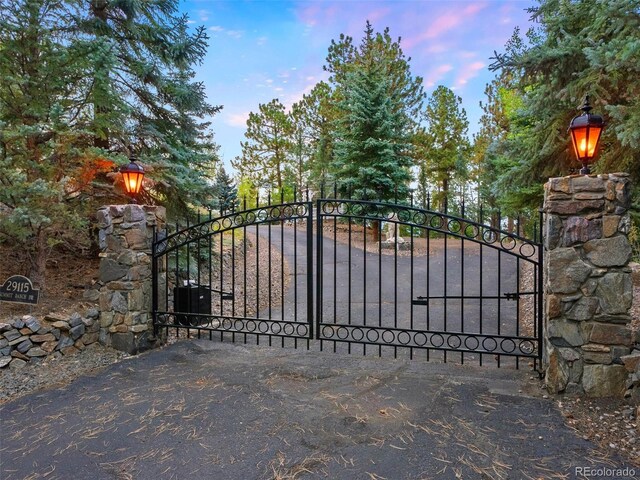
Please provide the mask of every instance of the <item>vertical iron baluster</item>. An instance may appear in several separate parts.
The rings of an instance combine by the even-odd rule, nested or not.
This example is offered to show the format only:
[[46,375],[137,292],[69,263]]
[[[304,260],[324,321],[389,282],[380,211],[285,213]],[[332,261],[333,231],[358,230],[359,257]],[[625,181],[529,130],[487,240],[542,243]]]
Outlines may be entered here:
[[236,313],[235,308],[236,277],[236,257],[235,253],[236,248],[235,241],[236,233],[235,235],[236,229],[235,225],[236,223],[235,213],[232,208],[232,213],[234,216],[233,220],[231,223],[234,227],[230,230],[231,234],[231,254],[232,258],[231,269],[232,269],[231,276],[231,316],[235,317]]
[[[316,278],[316,339],[320,339],[320,335],[321,325],[323,321],[322,317],[323,313],[322,285],[323,279],[323,254],[322,215],[321,211],[322,207],[322,200],[318,199],[316,202],[316,255],[316,271],[317,269]],[[321,340],[320,345],[321,351],[323,344]]]
[[[268,239],[267,246],[268,268],[268,318],[271,319],[272,317],[272,257],[271,253],[272,239],[272,232],[271,219],[272,215],[271,198],[271,193],[269,190],[267,197],[267,203],[268,207],[267,214],[267,221]],[[271,336],[269,336],[269,345],[271,345]]]
[[[307,316],[308,326],[307,349],[310,345],[310,340],[314,338],[313,300],[313,204],[309,201],[308,190],[307,191],[307,200],[306,204],[307,212],[307,233],[306,238],[307,246],[306,251],[307,267]],[[319,250],[319,245],[315,247]]]
[[[243,229],[243,297],[244,295],[243,304],[243,317],[246,318],[247,316],[247,303],[248,299],[247,292],[247,221],[247,213],[246,215],[247,207],[247,200],[246,195],[243,198],[243,212],[244,210]],[[247,342],[247,334],[243,333],[245,345]]]
[[[394,328],[398,329],[398,312],[397,308],[398,302],[398,294],[397,290],[398,282],[398,271],[397,267],[398,259],[398,238],[400,229],[400,225],[399,221],[393,221],[395,239],[394,240]],[[394,358],[397,358],[397,348],[398,347],[394,346]],[[397,189],[396,194],[397,196]],[[397,197],[396,202],[397,204]]]
[[[516,337],[520,337],[520,280],[521,266],[520,257],[516,255],[516,288],[517,292],[516,297]],[[518,214],[516,218],[516,234],[519,238],[520,234],[520,215]],[[519,369],[519,357],[516,357],[516,369]],[[518,243],[514,238],[514,242]]]
[[[464,305],[465,301],[464,284],[464,261],[465,257],[464,253],[465,241],[465,230],[466,228],[463,221],[461,219],[460,224],[461,246],[461,306],[460,310],[461,326],[461,330],[464,334]],[[465,206],[464,195],[463,193],[461,204],[461,209],[460,216],[463,220],[465,217]],[[461,364],[464,364],[464,354],[465,353],[461,352]]]
[[[446,230],[444,234],[444,287],[443,297],[444,295],[443,304],[443,319],[444,327],[443,329],[446,334],[447,330],[447,312],[448,302],[447,296],[448,274],[448,247],[449,225],[448,221],[445,215],[444,221],[446,226]],[[447,363],[447,352],[445,349],[443,353],[444,362]],[[445,199],[445,213],[446,215],[446,201]]]
[[152,228],[152,302],[152,320],[154,336],[158,335],[157,317],[158,305],[158,283],[157,270],[158,266],[157,251],[157,234],[156,225],[154,224]]
[[[225,316],[224,311],[223,295],[224,287],[224,245],[223,247],[224,239],[224,232],[222,229],[222,221],[220,220],[219,228],[221,230],[218,234],[220,247],[219,245],[219,288],[220,290],[219,295],[220,313],[221,317]],[[231,335],[232,339],[232,342],[235,342],[235,334],[233,331]]]
[[[367,242],[367,220],[366,209],[363,218],[363,282],[363,325],[367,325],[366,315],[367,295],[366,289],[367,283]],[[366,344],[363,344],[363,354],[366,355]],[[367,208],[366,203],[363,207]],[[366,189],[365,191],[365,200],[366,198]]]
[[[410,295],[409,297],[410,301],[409,305],[410,311],[410,329],[414,330],[413,309],[413,301],[412,303],[414,292],[413,288],[414,286],[414,225],[413,225],[415,217],[411,218],[410,233],[411,238],[410,251]],[[415,213],[414,206],[414,202],[413,189],[410,192],[410,202],[411,212]],[[410,359],[413,359],[413,348],[410,348],[409,353]]]
[[297,240],[298,210],[299,206],[297,203],[297,192],[294,186],[294,202],[295,206],[292,212],[293,230],[293,242],[294,254],[293,252],[294,274],[293,280],[294,288],[294,306],[293,304],[294,312],[294,322],[297,322],[297,308],[298,298],[297,289],[298,285],[297,276],[297,261],[298,257],[297,252]]
[[[337,322],[337,251],[337,210],[338,206],[337,201],[337,184],[334,180],[334,187],[333,194],[334,198],[333,205],[333,271],[333,321],[332,323],[336,324]],[[336,347],[336,342],[334,342],[334,352]]]
[[[284,192],[281,188],[280,203],[280,228],[281,232],[280,241],[280,253],[281,291],[281,321],[284,322],[285,316],[284,314],[285,310],[284,298],[285,286],[285,281],[284,258],[285,253],[284,246],[284,226],[285,222],[284,207]],[[294,263],[296,262],[296,258],[294,255]],[[296,302],[298,298],[294,298],[294,302]],[[295,278],[294,281],[295,284]]]
[[[349,191],[349,202],[345,204],[349,207],[348,214],[348,283],[348,324],[351,325],[352,323],[352,310],[351,306],[352,300],[352,216],[351,218],[352,213],[351,208],[353,204],[350,202],[351,198],[351,195]],[[351,354],[351,341],[348,344],[348,353]]]
[[537,247],[538,249],[538,263],[534,269],[534,283],[537,285],[535,295],[537,301],[536,301],[534,305],[534,328],[537,321],[537,341],[538,353],[537,357],[540,368],[542,365],[543,351],[544,347],[543,336],[543,250],[543,246],[540,242]]
[[[497,334],[500,335],[501,333],[501,305],[502,301],[500,297],[502,292],[502,270],[501,266],[502,258],[502,251],[500,247],[498,250],[498,263],[497,267],[498,277],[498,290],[497,294],[498,298],[497,313]],[[500,243],[502,234],[501,233],[502,221],[501,212],[502,211],[498,210],[498,222],[497,241],[499,245]],[[497,358],[497,365],[499,369],[501,365],[501,357],[498,353]]]
[[[430,239],[431,231],[429,228],[425,228],[426,240],[426,294],[427,300],[426,317],[427,331],[431,330],[430,329],[430,310],[431,306],[430,293]],[[427,348],[426,355],[427,353],[427,362],[430,358],[430,349]],[[429,194],[427,197],[427,204],[429,209]],[[431,220],[424,222],[428,224]],[[433,216],[430,217],[432,220]]]
[[[481,336],[483,333],[483,311],[484,307],[483,294],[483,268],[484,270],[483,256],[484,236],[485,234],[483,218],[484,218],[483,211],[483,206],[481,203],[479,210],[480,222],[479,220],[480,225],[478,229],[480,237],[480,241],[479,262],[479,302],[480,306],[479,317],[479,332]],[[482,366],[483,359],[483,355],[481,352],[479,355],[479,365]]]

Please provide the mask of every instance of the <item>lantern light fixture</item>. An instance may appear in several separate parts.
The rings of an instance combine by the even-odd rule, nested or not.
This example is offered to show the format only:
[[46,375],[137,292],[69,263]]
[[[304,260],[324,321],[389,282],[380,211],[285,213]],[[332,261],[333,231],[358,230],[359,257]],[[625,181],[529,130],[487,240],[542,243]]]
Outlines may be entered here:
[[580,171],[580,174],[589,174],[590,170],[589,165],[593,163],[602,131],[605,125],[603,118],[599,115],[591,114],[592,107],[589,103],[589,96],[587,95],[583,104],[580,108],[583,113],[573,118],[570,124],[569,129],[574,150],[577,159],[582,163],[583,167]]
[[135,156],[130,156],[130,163],[121,167],[120,172],[122,175],[126,192],[130,195],[135,203],[136,195],[140,192],[144,175],[144,170],[142,166],[136,163],[136,159]]

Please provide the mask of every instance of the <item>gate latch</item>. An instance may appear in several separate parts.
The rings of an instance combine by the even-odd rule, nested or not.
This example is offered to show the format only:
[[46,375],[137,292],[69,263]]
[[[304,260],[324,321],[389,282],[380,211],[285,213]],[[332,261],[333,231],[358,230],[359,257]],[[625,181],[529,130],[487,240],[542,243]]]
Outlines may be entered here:
[[428,305],[428,299],[429,297],[422,296],[418,296],[416,299],[412,300],[412,305]]
[[519,300],[521,294],[513,292],[515,293],[505,293],[505,296],[506,300]]

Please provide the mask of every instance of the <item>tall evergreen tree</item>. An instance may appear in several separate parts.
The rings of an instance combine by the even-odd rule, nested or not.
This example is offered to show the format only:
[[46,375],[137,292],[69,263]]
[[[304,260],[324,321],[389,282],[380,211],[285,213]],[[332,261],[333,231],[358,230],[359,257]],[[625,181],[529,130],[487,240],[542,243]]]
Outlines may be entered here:
[[375,33],[371,24],[367,22],[364,36],[359,46],[355,48],[352,37],[341,35],[338,42],[332,41],[327,58],[325,69],[331,73],[330,82],[333,86],[336,109],[334,118],[335,132],[335,153],[331,168],[343,194],[349,193],[357,198],[373,195],[386,199],[406,199],[411,178],[412,150],[410,135],[416,126],[414,114],[420,109],[424,96],[421,78],[412,76],[410,69],[410,58],[405,57],[400,46],[400,39],[393,41],[387,28],[383,33]]
[[134,151],[148,167],[148,177],[155,181],[153,189],[146,191],[158,200],[173,200],[172,204],[183,204],[203,198],[207,185],[203,173],[215,156],[215,146],[202,118],[218,111],[206,103],[202,85],[193,81],[192,65],[202,59],[206,46],[204,30],[188,33],[186,17],[178,15],[177,0],[155,2],[79,0],[0,0],[0,49],[0,185],[0,199],[5,211],[0,218],[0,239],[21,244],[31,264],[30,276],[43,287],[47,254],[55,244],[66,243],[78,248],[78,233],[98,203],[108,202],[116,197],[107,173]]
[[221,166],[218,171],[215,184],[213,189],[215,197],[215,208],[217,208],[221,214],[230,212],[235,210],[238,205],[238,190],[231,177],[226,172],[223,166]]
[[418,190],[423,201],[427,193],[429,184],[434,186],[435,190],[432,196],[434,206],[444,211],[448,210],[450,198],[450,192],[455,181],[466,181],[467,176],[469,144],[466,136],[468,127],[468,123],[465,110],[461,106],[462,100],[449,89],[443,86],[438,86],[429,100],[424,113],[424,119],[427,126],[416,135],[417,148],[419,159]]
[[411,147],[408,138],[406,117],[398,106],[400,98],[388,95],[390,80],[383,72],[383,68],[378,63],[370,62],[361,68],[348,73],[345,79],[343,95],[344,99],[338,104],[342,114],[337,126],[338,134],[335,147],[336,153],[333,167],[340,192],[355,198],[405,199],[408,195],[408,185],[411,179],[410,167],[413,161],[408,153]]
[[250,179],[257,187],[275,188],[282,192],[284,184],[286,170],[290,162],[290,154],[292,142],[291,137],[293,129],[290,118],[285,111],[284,106],[278,99],[274,99],[266,104],[260,104],[258,113],[251,112],[247,121],[247,129],[245,133],[246,141],[241,143],[242,151],[242,156],[232,161],[233,167],[239,172],[241,176]]
[[640,153],[640,79],[640,0],[611,0],[607,1],[585,0],[542,0],[530,11],[539,28],[529,31],[527,44],[519,40],[518,31],[508,44],[504,53],[497,54],[491,68],[506,71],[517,79],[523,102],[517,125],[512,125],[512,134],[521,141],[505,144],[508,156],[518,161],[504,175],[537,193],[521,198],[533,208],[542,201],[542,185],[548,177],[566,174],[578,167],[566,132],[571,118],[578,113],[577,108],[589,93],[594,110],[603,115],[608,125],[603,134],[600,159],[594,167],[595,171],[628,171],[636,181],[640,178],[640,165],[637,160]]
[[309,181],[314,188],[319,189],[320,185],[329,182],[331,178],[330,168],[334,153],[333,119],[335,115],[336,108],[333,102],[333,93],[327,83],[319,82],[309,94],[304,95],[301,101],[293,105],[291,115],[296,132],[295,137],[298,144],[295,151],[301,153],[306,159],[306,168]]

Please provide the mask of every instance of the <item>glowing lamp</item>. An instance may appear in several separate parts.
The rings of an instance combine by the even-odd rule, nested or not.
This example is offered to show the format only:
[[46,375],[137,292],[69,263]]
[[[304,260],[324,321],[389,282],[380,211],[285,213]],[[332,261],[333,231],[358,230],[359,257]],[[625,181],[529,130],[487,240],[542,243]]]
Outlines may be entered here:
[[589,103],[589,96],[586,96],[584,104],[580,108],[583,112],[582,114],[573,118],[569,126],[572,142],[577,159],[582,163],[583,167],[580,171],[581,174],[589,174],[590,170],[589,165],[594,162],[594,158],[597,152],[598,145],[602,131],[605,125],[603,119],[600,115],[589,114],[592,108]]
[[124,183],[126,192],[135,200],[135,196],[140,192],[144,175],[144,171],[143,167],[135,163],[136,159],[133,155],[130,159],[130,163],[120,168]]

